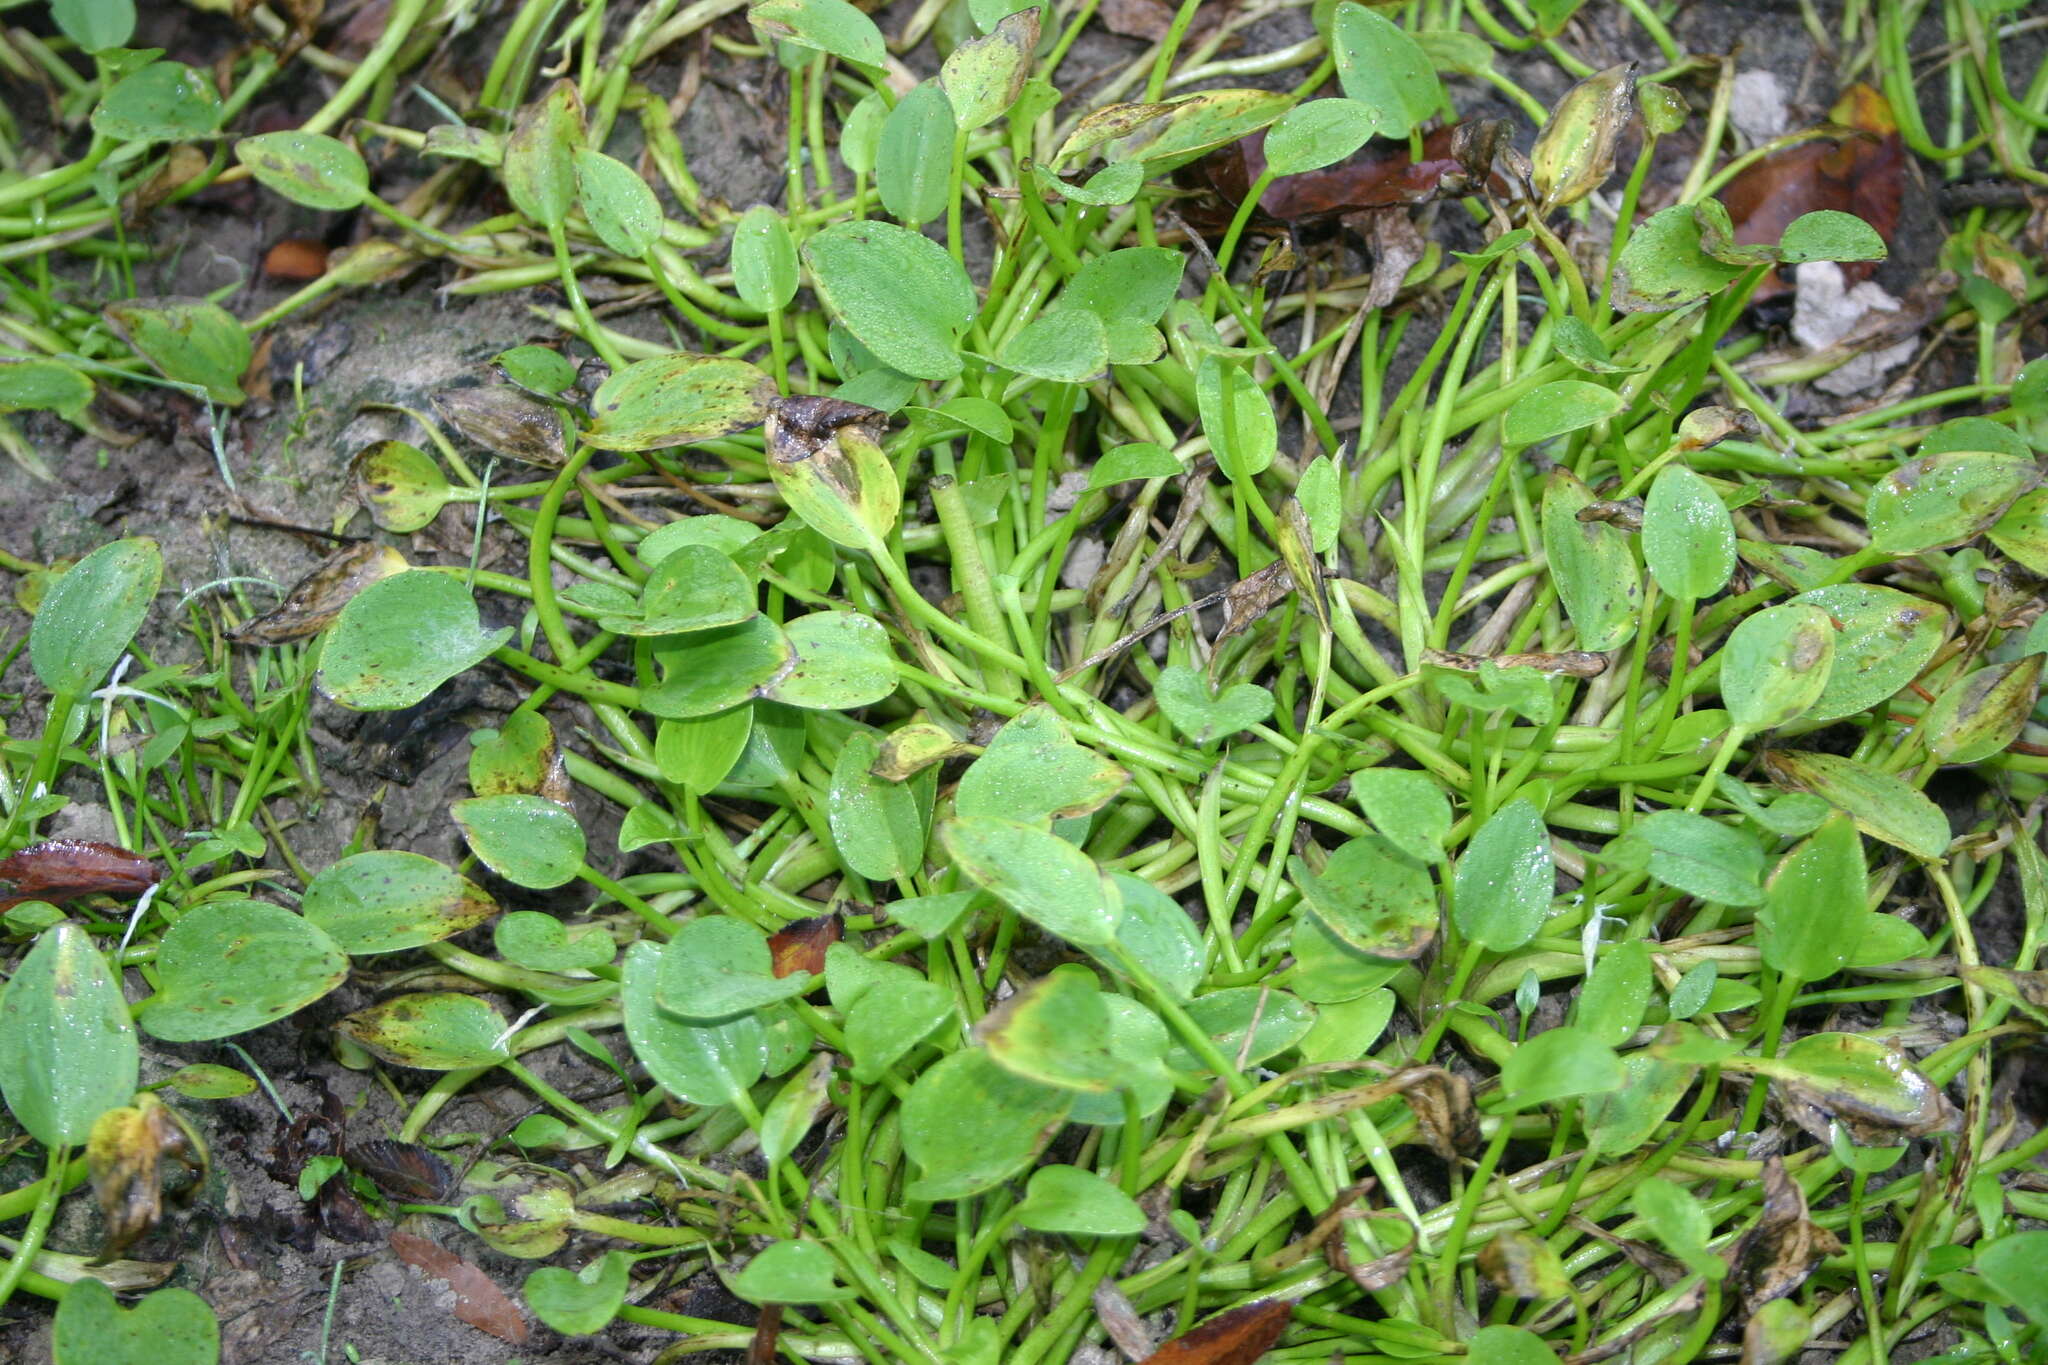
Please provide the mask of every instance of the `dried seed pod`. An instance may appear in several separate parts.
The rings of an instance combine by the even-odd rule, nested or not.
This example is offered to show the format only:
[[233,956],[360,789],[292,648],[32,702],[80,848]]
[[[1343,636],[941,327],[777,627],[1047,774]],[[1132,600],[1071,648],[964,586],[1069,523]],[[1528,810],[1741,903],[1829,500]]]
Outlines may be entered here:
[[1611,67],[1579,82],[1557,104],[1531,151],[1532,181],[1543,213],[1575,203],[1599,187],[1612,173],[1619,136],[1635,108],[1636,64]]

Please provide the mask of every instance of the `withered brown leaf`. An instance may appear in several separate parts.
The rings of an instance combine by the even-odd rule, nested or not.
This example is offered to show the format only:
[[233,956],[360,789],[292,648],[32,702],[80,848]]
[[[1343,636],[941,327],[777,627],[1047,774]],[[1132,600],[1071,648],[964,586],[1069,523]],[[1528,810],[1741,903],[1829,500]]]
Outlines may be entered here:
[[365,1175],[386,1193],[417,1202],[443,1202],[454,1187],[455,1177],[447,1162],[438,1155],[420,1144],[382,1138],[348,1146],[343,1155],[348,1167]]
[[390,1235],[390,1245],[399,1258],[428,1276],[446,1282],[457,1296],[453,1312],[457,1319],[515,1345],[524,1343],[530,1335],[530,1327],[519,1309],[487,1274],[470,1262],[427,1239],[396,1230]]
[[138,896],[161,879],[153,862],[118,846],[91,841],[56,839],[29,846],[0,862],[0,911],[30,900],[63,901],[96,894]]
[[409,569],[406,560],[394,549],[367,541],[339,549],[295,583],[277,606],[243,624],[227,636],[234,643],[276,645],[309,638],[332,624],[346,604],[360,591],[378,581]]
[[838,916],[830,914],[793,921],[769,937],[773,973],[777,978],[791,976],[800,970],[821,975],[825,969],[826,950],[841,939],[843,929]]
[[554,469],[566,463],[566,430],[559,410],[505,384],[442,391],[434,396],[431,403],[437,413],[467,439],[493,453],[523,463]]
[[1212,1318],[1188,1332],[1168,1342],[1146,1360],[1143,1365],[1254,1365],[1283,1333],[1291,1318],[1293,1302],[1283,1299],[1267,1299],[1245,1304]]
[[105,1238],[97,1261],[111,1261],[161,1220],[164,1190],[162,1166],[166,1157],[201,1178],[209,1165],[205,1149],[178,1115],[152,1094],[138,1095],[136,1104],[105,1111],[93,1125],[87,1145],[87,1162],[94,1193],[105,1224]]
[[1825,1258],[1843,1249],[1833,1234],[1808,1220],[1805,1193],[1786,1171],[1782,1158],[1773,1156],[1764,1160],[1762,1175],[1764,1199],[1759,1221],[1733,1245],[1728,1255],[1736,1284],[1740,1287],[1744,1313],[1752,1316],[1767,1302],[1793,1293]]

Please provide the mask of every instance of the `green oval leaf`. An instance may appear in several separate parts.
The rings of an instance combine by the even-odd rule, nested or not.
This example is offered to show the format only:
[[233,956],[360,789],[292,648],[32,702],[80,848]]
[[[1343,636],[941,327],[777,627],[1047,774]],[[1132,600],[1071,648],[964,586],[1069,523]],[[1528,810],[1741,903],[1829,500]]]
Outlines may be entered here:
[[448,1071],[490,1066],[507,1058],[508,1022],[491,1004],[478,996],[456,992],[419,992],[400,995],[348,1015],[336,1022],[335,1028],[374,1055],[391,1064],[414,1069]]
[[86,931],[67,922],[44,931],[11,977],[0,1003],[0,1093],[20,1126],[47,1148],[84,1145],[101,1113],[129,1103],[139,1083],[139,1044],[118,983]]
[[45,593],[30,630],[29,653],[36,675],[53,694],[81,699],[97,688],[129,646],[147,614],[161,581],[163,565],[158,543],[145,537],[114,541],[97,548],[55,579]]
[[102,312],[108,324],[166,379],[202,390],[212,401],[238,407],[246,397],[238,382],[252,362],[253,350],[248,334],[238,321],[218,305],[202,299],[158,298],[129,300],[109,305]]
[[1616,391],[1590,381],[1565,379],[1544,384],[1513,402],[1503,417],[1502,441],[1513,446],[1534,444],[1576,431],[1619,414],[1627,407],[1626,400]]
[[1667,465],[1654,480],[1645,504],[1641,537],[1645,563],[1665,593],[1693,602],[1714,595],[1728,583],[1736,562],[1736,538],[1733,523],[1724,503],[1705,480],[1684,465]]
[[132,1309],[122,1309],[108,1285],[88,1274],[71,1282],[56,1312],[51,1339],[53,1365],[216,1365],[220,1358],[220,1332],[213,1310],[202,1297],[184,1288],[162,1288],[143,1297]]
[[1115,1185],[1092,1172],[1065,1165],[1049,1165],[1033,1171],[1024,1198],[1013,1212],[1019,1225],[1039,1232],[1088,1237],[1134,1236],[1145,1227],[1146,1217],[1135,1201]]
[[1428,55],[1403,29],[1381,15],[1349,0],[1338,6],[1332,22],[1332,51],[1339,81],[1346,97],[1362,106],[1371,120],[1373,131],[1390,138],[1403,138],[1436,113],[1443,99],[1442,88]]
[[1541,510],[1541,529],[1550,575],[1577,635],[1579,648],[1597,653],[1616,649],[1634,636],[1641,608],[1641,575],[1626,535],[1609,523],[1579,520],[1577,513],[1595,501],[1592,492],[1568,470],[1557,469],[1545,484]]
[[543,891],[565,884],[577,875],[587,854],[585,837],[573,814],[559,803],[533,794],[508,794],[466,799],[452,804],[451,813],[475,855],[501,877],[520,886]]
[[957,345],[976,315],[979,303],[964,271],[943,247],[912,230],[884,221],[834,223],[807,240],[800,252],[827,307],[884,365],[915,378],[944,381],[963,368]]
[[1956,451],[1909,460],[1883,477],[1871,489],[1864,510],[1873,548],[1892,554],[1905,555],[1963,543],[1996,524],[2011,503],[2042,481],[2034,461],[1994,452]]
[[571,154],[578,199],[588,226],[609,251],[634,260],[644,256],[661,237],[663,217],[658,200],[646,182],[633,168],[599,151],[577,146]]
[[167,1042],[204,1041],[248,1032],[297,1012],[337,987],[348,973],[346,952],[323,929],[288,910],[252,899],[206,903],[188,912],[165,933],[157,953],[158,993],[144,1003],[137,1020],[148,1033]]
[[921,1175],[905,1191],[910,1198],[924,1200],[961,1199],[991,1189],[1030,1164],[1058,1129],[1072,1107],[1074,1093],[1025,1080],[1000,1068],[980,1049],[968,1047],[945,1058],[919,1075],[902,1105],[900,1125],[904,1152],[917,1164]]
[[1121,912],[1121,898],[1113,882],[1080,849],[1046,830],[1014,821],[984,816],[950,820],[941,827],[941,840],[950,856],[965,874],[1046,931],[1076,945],[1102,945],[1113,939]]
[[730,251],[730,264],[736,291],[748,306],[766,312],[786,308],[794,298],[799,286],[799,263],[793,239],[781,215],[768,205],[755,205],[736,221]]
[[1866,872],[1860,836],[1849,816],[1839,813],[1823,823],[1819,830],[1788,853],[1770,878],[1763,907],[1758,912],[1758,944],[1767,965],[1802,983],[1823,980],[1841,969],[1855,953],[1866,908]]
[[1753,732],[1782,725],[1803,715],[1823,693],[1833,664],[1835,631],[1831,619],[1818,607],[1801,603],[1766,608],[1745,618],[1731,633],[1722,653],[1721,692],[1733,723]]
[[337,704],[357,710],[397,710],[417,704],[447,680],[477,664],[510,639],[512,629],[483,630],[474,598],[455,576],[417,570],[398,574],[371,584],[348,602],[325,641],[317,681],[321,691]]
[[775,393],[774,379],[753,365],[733,358],[678,353],[637,362],[609,376],[592,399],[593,423],[580,434],[584,443],[600,449],[642,451],[696,443],[729,435],[760,424]]
[[952,149],[956,132],[955,112],[946,91],[937,81],[925,81],[901,97],[882,125],[874,177],[885,209],[910,227],[920,227],[944,213],[951,198]]
[[1495,952],[1511,952],[1533,938],[1547,918],[1556,883],[1549,837],[1542,816],[1530,802],[1520,798],[1493,814],[1476,832],[1457,863],[1452,892],[1453,921],[1460,935]]
[[606,1253],[576,1273],[554,1265],[540,1268],[528,1275],[521,1291],[529,1307],[545,1325],[565,1335],[590,1335],[603,1330],[615,1318],[630,1285],[630,1262],[625,1253],[615,1250]]
[[499,908],[482,889],[439,862],[409,851],[381,850],[350,855],[324,868],[307,887],[301,910],[306,919],[326,932],[352,956],[391,952],[444,940],[484,922]]
[[758,1014],[741,1014],[713,1024],[688,1023],[661,1009],[656,998],[662,971],[660,948],[643,940],[627,952],[621,977],[620,1000],[626,1034],[636,1058],[658,1084],[686,1103],[713,1106],[730,1105],[765,1074],[768,1049],[767,1033]]
[[237,140],[234,147],[236,157],[260,183],[293,202],[318,210],[339,211],[357,207],[368,196],[369,175],[366,163],[354,148],[334,137],[300,130],[284,130]]
[[888,61],[885,40],[872,19],[847,0],[761,0],[748,8],[748,22],[777,38],[863,66],[880,68]]

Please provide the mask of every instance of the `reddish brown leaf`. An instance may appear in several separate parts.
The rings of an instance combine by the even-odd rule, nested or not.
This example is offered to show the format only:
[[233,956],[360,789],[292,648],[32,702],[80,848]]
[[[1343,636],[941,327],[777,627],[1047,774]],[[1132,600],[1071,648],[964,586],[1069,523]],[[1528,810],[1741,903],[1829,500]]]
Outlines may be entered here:
[[263,273],[273,278],[292,280],[306,280],[317,279],[326,273],[330,248],[315,239],[291,238],[277,242],[265,255],[262,266]]
[[35,899],[58,901],[99,894],[137,896],[161,879],[154,863],[118,846],[88,841],[59,839],[33,845],[0,862],[1,910]]
[[[1424,161],[1413,163],[1405,145],[1377,139],[1345,160],[1320,170],[1275,179],[1262,196],[1251,225],[1265,230],[1327,224],[1355,211],[1425,203],[1439,196],[1446,175],[1463,175],[1453,146],[1458,125],[1448,125],[1424,135]],[[1203,231],[1221,232],[1228,224],[1252,184],[1266,170],[1262,132],[1203,157],[1176,175],[1182,186],[1208,192],[1182,207],[1184,220]]]
[[[1867,85],[1851,86],[1830,112],[1833,126],[1826,135],[1788,147],[1765,157],[1734,178],[1720,195],[1733,223],[1735,240],[1741,244],[1776,243],[1792,221],[1807,213],[1822,210],[1845,211],[1863,219],[1889,244],[1897,224],[1904,185],[1905,152],[1885,97]],[[1842,266],[1849,281],[1866,278],[1875,270],[1874,262],[1852,262]],[[1790,287],[1773,276],[1756,293],[1760,300]]]
[[457,1294],[454,1314],[458,1320],[514,1344],[524,1344],[531,1330],[520,1310],[484,1272],[471,1263],[427,1239],[394,1230],[390,1237],[390,1246],[399,1257],[428,1276],[446,1282]]
[[[1166,0],[1103,0],[1096,16],[1111,33],[1157,43],[1166,36],[1178,6]],[[1220,25],[1234,7],[1234,0],[1214,0],[1199,6],[1184,40],[1184,48],[1196,46]]]
[[803,971],[821,975],[825,971],[825,951],[842,937],[842,925],[835,915],[825,915],[791,922],[769,938],[774,976],[781,978]]
[[1164,1344],[1143,1365],[1254,1365],[1272,1347],[1289,1323],[1293,1304],[1286,1299],[1267,1299],[1246,1304],[1210,1319],[1191,1331]]

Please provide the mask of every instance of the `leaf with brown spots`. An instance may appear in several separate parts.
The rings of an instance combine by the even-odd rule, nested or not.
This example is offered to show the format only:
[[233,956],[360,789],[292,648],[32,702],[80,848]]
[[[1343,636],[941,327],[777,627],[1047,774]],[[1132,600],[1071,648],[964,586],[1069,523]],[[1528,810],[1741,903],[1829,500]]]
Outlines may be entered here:
[[505,384],[452,390],[436,394],[431,401],[435,411],[464,437],[496,455],[544,468],[558,468],[566,461],[566,431],[560,411]]
[[1284,1299],[1267,1299],[1245,1304],[1209,1319],[1189,1332],[1166,1343],[1145,1361],[1143,1365],[1255,1365],[1289,1325],[1293,1303]]
[[59,839],[30,846],[1,861],[0,865],[0,911],[30,900],[60,901],[98,894],[138,896],[161,879],[152,861],[117,846],[89,841]]
[[461,1321],[515,1345],[525,1343],[531,1330],[520,1310],[484,1272],[471,1263],[427,1239],[395,1230],[390,1237],[390,1245],[398,1257],[430,1277],[445,1282],[457,1294],[454,1315]]
[[825,951],[842,937],[842,926],[836,914],[791,921],[768,939],[774,977],[781,978],[805,971],[819,976],[825,972]]

